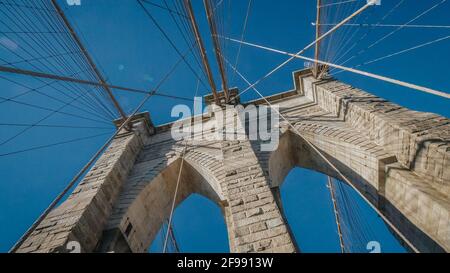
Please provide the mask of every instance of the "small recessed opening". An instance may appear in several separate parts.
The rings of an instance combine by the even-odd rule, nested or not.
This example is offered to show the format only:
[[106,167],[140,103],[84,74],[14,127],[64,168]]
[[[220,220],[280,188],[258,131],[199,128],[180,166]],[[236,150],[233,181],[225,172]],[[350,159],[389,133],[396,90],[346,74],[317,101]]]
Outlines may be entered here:
[[128,237],[129,236],[131,232],[133,227],[131,223],[129,223],[125,231],[125,235]]

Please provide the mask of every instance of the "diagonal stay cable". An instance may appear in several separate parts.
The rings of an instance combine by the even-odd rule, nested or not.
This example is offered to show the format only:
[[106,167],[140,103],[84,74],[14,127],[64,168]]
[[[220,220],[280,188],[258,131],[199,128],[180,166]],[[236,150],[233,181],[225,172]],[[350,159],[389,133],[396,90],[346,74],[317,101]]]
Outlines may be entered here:
[[[430,45],[446,40],[450,38],[450,36],[445,36],[434,40],[411,47],[385,55],[381,57],[376,58],[354,66],[352,66],[352,68],[356,68],[373,63],[386,59],[405,53],[410,51],[424,47]],[[345,71],[346,70],[339,70],[339,71],[332,73],[328,75],[333,76]]]
[[[367,31],[342,54],[335,60],[335,63],[337,63],[349,53],[364,40],[365,40],[374,29],[374,27],[372,27],[365,30]],[[397,4],[388,11],[381,19],[377,21],[377,25],[383,22],[395,12],[406,0],[400,0]],[[351,57],[349,58],[351,59],[365,52],[365,49],[358,52],[358,53]],[[343,64],[346,62],[342,63]]]
[[[351,72],[361,75],[380,80],[412,89],[431,94],[445,98],[450,99],[450,93],[445,92],[433,89],[402,81],[383,76],[368,72],[346,67],[328,62],[317,60],[299,55],[297,54],[279,50],[268,47],[255,44],[247,42],[241,42],[246,45],[266,50],[273,52],[290,56],[293,58],[296,58],[318,63],[332,67]],[[241,41],[234,39],[229,40],[239,43]]]
[[[58,48],[62,49],[75,51],[79,54],[69,55],[63,59],[59,56],[55,59],[57,66],[64,69],[69,72],[71,71],[70,60],[80,68],[88,72],[92,72],[92,68],[87,63],[84,59],[82,49],[76,46],[74,41],[71,40],[72,34],[67,31],[63,32],[68,35],[54,37],[55,39],[50,40],[47,36],[39,35],[37,36],[33,35],[29,37],[36,45],[43,49],[53,53],[58,53]],[[37,9],[31,9],[32,14],[24,14],[28,16],[23,16],[23,10],[16,10],[14,14],[18,15],[22,18],[23,24],[28,28],[35,29],[37,30],[35,25],[43,27],[46,27],[47,30],[60,31],[66,28],[56,26],[56,21],[54,17],[60,17],[54,12],[52,13],[47,10],[52,8],[47,5],[48,9],[44,8],[38,10],[42,12],[36,12]],[[109,115],[109,119],[114,118],[114,113],[109,109],[92,93],[86,95],[94,99],[92,102],[96,103],[101,107],[95,111],[100,110],[107,115]],[[77,89],[82,92],[81,88],[78,86],[72,86],[69,84],[71,90],[75,92]],[[72,42],[73,46],[68,46],[68,39]],[[83,97],[82,100],[86,101],[89,104],[93,104]],[[80,61],[84,64],[84,68],[81,68]],[[54,66],[54,64],[50,62],[50,66]],[[49,0],[44,2],[48,4]],[[40,1],[36,3],[44,3]],[[35,20],[30,20],[31,17]],[[37,51],[38,55],[40,55]]]
[[[37,78],[53,79],[54,80],[64,81],[82,84],[93,86],[98,86],[100,87],[104,85],[102,83],[85,80],[64,76],[33,71],[9,67],[1,66],[0,64],[0,72],[15,74],[26,75],[30,75]],[[122,91],[126,91],[134,93],[148,94],[150,92],[140,89],[120,86],[108,84],[106,84],[109,88],[118,90]],[[183,100],[187,100],[192,101],[192,99],[180,96],[170,95],[165,94],[156,92],[154,96],[170,97]]]
[[[69,33],[70,29],[67,27],[68,25],[64,20],[63,16],[54,16],[55,13],[51,13],[47,12],[46,15],[48,16],[42,16],[45,21],[47,21],[53,30],[64,30],[68,33],[68,37],[72,37],[72,39],[66,39],[62,41],[62,47],[80,49],[79,43],[82,47],[84,42],[77,43],[78,36],[76,34],[76,21],[73,21],[73,25],[74,33]],[[97,103],[114,119],[115,117],[114,110],[110,110],[116,108],[114,103],[109,94],[106,94],[111,90],[107,90],[107,88],[97,88],[97,92],[94,92],[87,95],[92,98],[93,98],[93,102]],[[82,53],[78,55],[78,61],[73,58],[72,57],[72,61],[79,66],[81,65],[89,69],[90,74],[86,75],[91,79],[89,80],[98,81],[97,74],[102,75],[92,70],[96,68],[91,65],[96,63],[93,58],[89,63],[90,55]],[[50,9],[54,9],[55,7],[53,4],[52,7],[50,1],[46,1],[42,4]],[[109,103],[109,108],[99,97],[101,94],[104,97],[107,103]],[[83,34],[79,28],[78,28],[80,36],[79,42],[83,38]],[[100,68],[101,68],[101,63],[98,63]],[[64,15],[64,11],[60,12]],[[83,40],[87,43],[86,39]]]
[[[97,68],[93,60],[81,42],[70,23],[66,17],[64,13],[58,4],[56,0],[51,0],[52,5],[58,13],[60,18],[63,20],[66,27],[71,34],[73,39],[82,52],[85,58],[91,67],[97,79],[103,84],[107,83],[106,82],[100,72]],[[126,118],[126,113],[125,113],[109,88],[106,87],[104,88],[119,114],[124,118]]]
[[[316,59],[321,59],[332,62],[339,56],[341,56],[341,54],[344,50],[348,49],[350,44],[351,45],[354,41],[353,37],[354,38],[361,30],[361,28],[344,28],[344,27],[340,29],[343,33],[343,35],[341,35],[340,39],[335,42],[333,47],[335,48],[334,52],[333,53],[329,59],[318,58]],[[365,14],[366,15],[363,20],[363,22],[367,22],[368,19],[372,16],[375,11],[375,9],[371,9],[370,11]],[[322,73],[320,74],[326,73],[324,72],[328,69],[323,69]],[[338,45],[337,47],[335,46]]]
[[[343,20],[338,24],[316,39],[301,50],[297,52],[297,55],[301,54],[308,49],[312,47],[317,43],[324,39],[326,37],[331,34],[340,27],[365,10],[371,6],[373,6],[375,2],[369,0],[368,3]],[[296,58],[292,56],[291,57],[270,71],[262,77],[260,78],[252,84],[237,95],[238,98],[240,96],[252,88],[257,85],[262,81],[267,78],[286,65]],[[224,39],[228,39],[230,38],[224,37],[220,37]]]
[[[57,81],[51,81],[53,82],[48,82],[44,84],[34,88],[30,88],[30,89],[26,91],[13,96],[9,97],[10,99],[14,99],[25,95],[48,86],[55,89],[57,88],[50,86],[56,82]],[[70,75],[72,77],[77,75],[78,74],[82,73],[84,71],[78,71],[77,73]],[[0,100],[0,104],[6,101],[4,100]],[[9,79],[5,79],[7,78],[2,77],[3,79],[7,80]],[[15,81],[14,81],[14,83],[19,83]],[[0,58],[1,61],[3,59],[1,58]]]
[[341,2],[337,2],[325,4],[319,6],[319,8],[323,8],[331,6],[340,5],[353,2],[357,2],[359,0],[345,0]]
[[[45,10],[42,8],[37,7],[33,6],[20,4],[15,4],[8,2],[0,1],[1,6],[2,5],[9,6],[18,6],[16,7],[26,8],[32,10]],[[54,10],[50,10],[46,9],[47,11],[54,12]]]
[[187,20],[189,19],[186,15],[179,12],[175,10],[171,9],[166,5],[165,6],[152,2],[148,0],[140,0],[145,3],[159,8],[167,11],[167,12],[176,14],[182,18],[186,19]]
[[[44,59],[46,60],[59,57],[66,56],[67,56],[71,54],[80,53],[76,51],[65,51],[67,52],[56,53],[44,56],[36,57],[31,58],[19,61],[9,62],[3,63],[9,65],[14,65],[23,63],[27,63],[35,61]],[[5,32],[1,32],[2,34]]]
[[[20,136],[31,129],[36,125],[37,125],[46,120],[52,116],[57,113],[62,114],[68,115],[88,120],[109,124],[109,123],[85,117],[78,115],[65,112],[61,111],[63,109],[73,103],[81,97],[83,95],[79,95],[71,101],[68,102],[61,106],[56,109],[53,109],[45,107],[39,106],[37,105],[10,99],[9,101],[19,104],[43,110],[49,111],[50,113],[41,118],[30,126],[27,127],[21,130],[17,133],[10,137],[4,140],[0,143],[0,147],[6,144]],[[1,99],[5,99],[2,97],[0,97]]]
[[[44,18],[48,17],[53,18],[53,25],[59,25],[61,29],[67,30],[70,34],[71,39],[69,39],[71,44],[72,44],[72,48],[80,49],[82,53],[81,53],[79,57],[86,67],[90,67],[90,76],[91,80],[98,81],[103,84],[106,84],[106,80],[104,79],[102,74],[97,67],[95,62],[85,47],[77,33],[63,11],[54,0],[49,1],[44,1],[48,8],[54,8],[57,12],[58,16],[44,16]],[[106,101],[120,114],[124,119],[126,115],[117,100],[114,96],[111,90],[107,87],[104,87],[98,90],[98,92],[105,97]],[[105,110],[111,114],[114,120],[116,115],[109,108],[98,96],[93,95],[95,101],[97,101]]]
[[[99,134],[83,137],[62,141],[54,143],[36,146],[28,148],[17,150],[11,152],[3,153],[0,154],[0,157],[4,157],[23,153],[53,147],[62,145],[72,143],[78,142],[91,139],[96,138],[101,136],[110,135],[110,133],[102,133],[100,134]],[[110,129],[112,128],[107,128]]]
[[[21,93],[8,98],[6,98],[0,101],[0,104],[10,101],[14,101],[17,97],[20,97],[30,93],[33,92],[44,97],[49,98],[53,100],[64,104],[68,102],[47,94],[39,90],[40,87],[36,88],[33,88],[27,85],[21,83],[17,81],[1,76],[0,77],[0,78],[15,84],[21,87],[28,89],[27,91]],[[72,103],[67,106],[69,106],[79,110],[93,116],[106,121],[110,120],[104,117],[95,112],[92,112],[76,105]]]
[[127,117],[123,123],[119,126],[115,132],[106,142],[91,158],[86,164],[69,183],[63,190],[50,204],[24,234],[10,250],[9,252],[12,253],[16,252],[18,249],[30,235],[34,230],[43,220],[57,205],[75,184],[93,164],[102,153],[108,148],[119,132],[128,127],[128,123],[132,120],[133,116],[136,115],[150,98],[153,96],[162,85],[175,71],[181,62],[185,57],[189,51],[187,51],[174,65],[168,72],[160,81],[155,88],[144,97],[140,103],[132,113],[132,114]]
[[381,42],[387,38],[391,36],[406,26],[415,21],[426,14],[433,10],[448,0],[442,0],[442,1],[436,4],[420,14],[399,27],[386,35],[379,39],[375,42],[368,46],[368,50]]
[[365,62],[362,64],[360,65],[364,65],[380,61],[381,60],[382,60],[407,52],[420,48],[439,42],[446,40],[450,38],[450,35],[446,35],[448,36],[441,37],[432,41],[431,41],[424,43],[405,49],[386,55],[382,57],[381,57]]
[[[46,86],[49,86],[55,84],[53,83],[57,83],[57,81],[54,81],[50,83],[48,83],[38,78],[37,80],[43,83],[44,83],[44,85],[37,88],[31,89],[30,90],[21,94],[15,95],[18,97],[24,95],[42,88]],[[51,88],[71,99],[75,98],[73,97],[68,95],[64,92],[60,90],[53,86]],[[81,71],[75,72],[70,76],[72,76],[77,75],[84,72],[82,69]],[[11,69],[15,69],[20,70],[20,69],[15,67],[11,67]],[[13,82],[12,80],[4,78],[5,79],[11,82]],[[36,76],[30,75],[32,76],[36,78]],[[1,57],[0,60],[3,60]],[[14,83],[18,83],[16,82],[14,81]],[[2,102],[4,101],[0,101],[0,103]],[[84,104],[87,106],[90,106],[88,105]],[[35,67],[34,65],[31,66]],[[2,65],[1,67],[3,67]]]
[[[450,29],[450,25],[439,25],[419,24],[408,25],[392,24],[381,24],[361,23],[348,23],[343,26],[360,27],[385,27],[387,28],[392,27],[413,28],[435,28]],[[318,25],[322,26],[333,26],[336,24],[328,23],[323,23]]]
[[61,114],[69,116],[76,117],[81,119],[102,123],[109,124],[111,123],[106,122],[106,121],[94,119],[83,116],[77,114],[66,112],[61,111],[62,108],[71,104],[81,97],[82,94],[68,102],[59,108],[55,109],[42,106],[26,102],[15,100],[16,99],[7,98],[0,96],[0,97],[3,101],[14,102],[12,103],[23,105],[32,108],[43,110],[48,112],[52,112]]
[[[192,68],[191,64],[187,61],[186,56],[184,56],[175,44],[162,27],[157,21],[154,17],[142,3],[141,0],[136,0],[141,8],[142,8],[144,12],[147,16],[153,23],[169,43],[174,50],[175,50],[178,55],[183,57],[182,59],[183,61],[188,67],[191,71],[196,77],[200,81],[204,88],[208,89],[206,85],[196,71]],[[189,51],[193,52],[192,46],[191,48],[190,46]]]
[[[37,124],[39,125],[34,125],[35,127],[39,127],[58,128],[62,128],[81,129],[109,129],[107,130],[111,129],[111,127],[107,127],[89,126],[67,125],[61,124]],[[22,127],[26,127],[31,126],[34,124],[24,123],[8,123],[0,122],[0,126]]]
[[[61,72],[61,69],[68,71],[70,71],[70,66],[67,65],[67,62],[60,58],[60,55],[57,55],[57,51],[56,47],[61,46],[64,48],[60,42],[59,38],[63,38],[67,36],[58,36],[57,39],[50,41],[47,36],[35,36],[34,32],[27,40],[21,38],[25,45],[30,46],[24,52],[33,57],[33,52],[41,57],[36,60],[47,68],[51,69],[47,64],[41,61],[42,54],[36,48],[40,49],[44,52],[50,52],[58,57],[55,60],[59,63],[59,67],[58,71]],[[35,13],[35,9],[30,9],[34,15],[27,14],[22,10],[18,10],[16,5],[11,5],[12,10],[7,9],[8,13],[2,13],[8,17],[10,23],[12,23],[21,30],[21,26],[25,28],[24,30],[38,30],[39,26],[44,27],[48,30],[50,26],[52,31],[57,31],[51,24],[45,16],[41,15],[47,11],[46,9],[38,9],[44,12]],[[26,60],[18,54],[14,52],[11,53],[24,60]],[[68,97],[74,98],[56,89],[55,90]],[[79,103],[83,100],[90,104],[92,104],[84,98],[80,98]],[[72,59],[76,64],[76,61],[73,57],[73,55],[68,55],[70,59]],[[74,86],[75,88],[70,88],[73,92],[78,86]],[[71,49],[66,47],[67,51],[74,50],[74,48]],[[51,12],[49,16],[55,15],[57,14]],[[36,66],[28,62],[26,62],[36,68]],[[29,43],[34,42],[34,47]],[[35,18],[35,20],[31,20],[30,18]],[[53,66],[53,63],[48,63],[52,66]],[[110,117],[114,117],[114,115],[110,115]],[[8,28],[12,30],[9,26]],[[79,50],[77,47],[76,50]],[[104,110],[100,108],[100,110]],[[97,113],[98,109],[96,109]]]
[[[169,14],[177,29],[188,47],[192,44],[195,44],[195,40],[192,40],[192,37],[189,36],[189,33],[186,28],[183,30],[175,16],[173,12],[169,11]],[[200,57],[197,51],[193,50],[193,56],[196,63],[201,70],[202,68]],[[169,8],[169,3],[168,5],[167,0],[163,0],[166,7]],[[184,24],[180,24],[184,26],[186,25]],[[204,76],[206,77],[206,75],[204,72]],[[189,38],[191,38],[190,40],[189,42]],[[185,21],[187,20],[182,20]]]
[[[448,0],[442,0],[442,1],[436,4],[422,12],[407,22],[401,25],[391,32],[383,36],[372,43],[368,46],[358,52],[354,55],[344,61],[339,65],[343,65],[349,61],[359,56],[378,44],[382,41],[386,39],[394,34],[400,30],[406,27],[411,23],[417,20],[430,12],[436,8],[440,5],[447,1]],[[381,21],[382,21],[394,10],[406,0],[402,0],[387,14],[383,17]],[[338,62],[340,58],[339,59],[335,61]],[[380,22],[376,24],[377,26]],[[374,27],[370,28],[373,29]]]
[[[247,10],[246,13],[242,29],[241,34],[240,40],[243,42],[246,31],[249,17],[252,5],[253,0],[248,0]],[[236,56],[234,67],[238,68],[238,64],[240,56],[242,45],[239,45],[239,47]],[[233,72],[233,76],[232,77],[231,82],[234,82],[236,74],[236,73],[235,69]]]
[[[24,44],[28,46],[28,50],[22,47],[22,51],[24,51],[27,55],[34,56],[33,52],[42,58],[44,56],[36,49],[38,48],[45,52],[49,52],[56,53],[54,44],[44,37],[39,38],[33,35],[30,37],[31,41],[25,39],[21,37],[19,37]],[[35,26],[29,21],[24,22],[25,18],[20,11],[16,11],[16,13],[9,14],[2,12],[9,20],[9,22],[13,23],[17,28],[21,29],[20,26],[23,25],[28,29],[30,28],[35,29]],[[61,68],[56,70],[61,74],[61,69],[68,71],[68,67],[65,62],[60,63]],[[51,71],[52,71],[51,67],[50,67],[40,59],[35,59],[40,64],[44,66]],[[15,52],[7,48],[12,54],[18,57],[23,60],[27,59]],[[36,69],[39,68],[34,64],[27,62]],[[8,29],[13,30],[12,28],[5,24]],[[35,46],[31,45],[30,42],[34,42]],[[73,55],[67,55],[71,58],[73,58]],[[11,6],[15,8],[15,4]],[[18,22],[19,21],[23,23],[21,24]],[[58,39],[55,40],[59,43]],[[59,56],[57,59],[60,60]],[[19,16],[14,16],[16,14]],[[65,95],[69,97],[71,96]]]

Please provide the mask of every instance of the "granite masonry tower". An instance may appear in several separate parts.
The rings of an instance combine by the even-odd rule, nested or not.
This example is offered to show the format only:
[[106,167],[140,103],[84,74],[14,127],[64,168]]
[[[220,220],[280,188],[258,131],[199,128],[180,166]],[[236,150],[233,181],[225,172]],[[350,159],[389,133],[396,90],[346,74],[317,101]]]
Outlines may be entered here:
[[[298,136],[298,132],[322,152],[396,227],[419,250],[425,252],[450,252],[450,120],[439,115],[410,110],[333,79],[316,80],[309,69],[294,73],[294,89],[265,98],[272,104],[279,106],[280,111],[292,122],[296,131],[281,121],[278,149],[270,152],[262,151],[257,142],[244,138],[237,140],[209,140],[175,141],[171,135],[171,124],[154,127],[147,112],[133,116],[131,129],[121,132],[66,200],[51,212],[20,246],[17,252],[67,252],[69,242],[78,241],[82,252],[145,252],[155,237],[163,222],[169,215],[181,162],[180,155],[184,154],[184,163],[176,205],[193,193],[197,193],[213,201],[220,207],[228,229],[230,252],[299,252],[284,215],[279,195],[279,188],[289,171],[297,166],[314,170],[336,178],[340,178],[304,140]],[[204,135],[214,134],[215,115],[199,117],[204,126],[193,132]],[[258,105],[268,103],[262,99],[247,103]]]

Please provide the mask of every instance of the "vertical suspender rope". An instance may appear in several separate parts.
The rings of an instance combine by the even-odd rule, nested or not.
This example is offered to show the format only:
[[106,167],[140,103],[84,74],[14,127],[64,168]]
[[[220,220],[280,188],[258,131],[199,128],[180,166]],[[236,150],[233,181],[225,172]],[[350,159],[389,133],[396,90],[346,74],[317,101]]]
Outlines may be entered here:
[[[320,37],[320,33],[321,27],[320,29],[321,23],[320,25],[321,7],[321,0],[317,0],[317,4],[316,21],[316,40]],[[316,60],[320,58],[319,57],[320,51],[319,53],[320,45],[320,41],[315,44],[315,52],[314,57]],[[313,72],[315,77],[319,76],[318,75],[318,64],[319,63],[315,62]]]
[[187,146],[187,142],[186,142],[180,157],[181,159],[180,167],[177,179],[176,185],[172,202],[171,209],[168,222],[168,226],[164,242],[163,251],[163,253],[166,253],[168,240],[169,238],[172,222],[174,209],[175,209],[176,200],[180,183],[184,162],[184,155],[186,151]]
[[177,253],[181,252],[180,251],[179,245],[178,244],[176,240],[173,228],[173,225],[169,225],[171,226],[168,226],[169,231],[170,229],[170,234],[169,232],[172,241],[174,245],[175,251]]
[[333,206],[334,213],[336,222],[340,245],[341,251],[341,253],[345,253],[345,250],[343,237],[341,228],[339,212],[338,211],[336,201],[332,180],[330,176],[327,176],[328,180],[328,187],[330,191],[331,198]]
[[[177,179],[176,186],[169,216],[168,227],[168,229],[165,236],[163,248],[163,253],[166,253],[168,240],[171,230],[173,233],[172,226],[173,214],[175,207],[176,200],[178,192],[181,176],[182,171],[184,163],[184,155],[185,155],[188,143],[185,140],[185,145],[182,151],[181,156],[181,163]],[[197,81],[197,85],[194,97],[196,97],[198,93],[199,87],[199,81]],[[177,246],[175,239],[176,248],[179,250],[178,245]]]

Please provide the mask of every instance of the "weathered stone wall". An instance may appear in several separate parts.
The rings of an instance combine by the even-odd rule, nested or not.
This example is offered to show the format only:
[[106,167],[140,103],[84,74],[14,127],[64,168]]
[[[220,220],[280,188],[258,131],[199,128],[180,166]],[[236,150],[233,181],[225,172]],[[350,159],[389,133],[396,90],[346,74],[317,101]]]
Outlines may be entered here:
[[[222,141],[223,165],[226,173],[223,187],[229,206],[230,214],[228,224],[228,228],[232,230],[232,240],[235,246],[230,249],[236,252],[294,252],[296,251],[293,239],[289,233],[287,226],[281,211],[271,190],[269,180],[267,176],[264,172],[253,147],[248,139],[242,140],[234,140]],[[242,129],[243,124],[238,121],[238,113],[232,113],[226,120],[228,122],[233,122]]]
[[[106,233],[111,233],[112,230],[118,230],[122,237],[128,244],[131,252],[145,252],[153,240],[164,220],[168,219],[181,165],[183,165],[177,196],[176,206],[193,193],[197,193],[203,195],[222,207],[223,195],[219,183],[223,178],[222,163],[218,158],[220,149],[215,142],[189,143],[182,163],[180,158],[186,143],[173,141],[168,131],[151,137],[142,150],[131,173],[126,182],[107,224]],[[114,246],[115,238],[112,242],[108,240],[101,242],[100,251],[118,251]],[[193,145],[203,146],[193,150]]]
[[93,251],[102,235],[103,228],[107,221],[120,190],[124,179],[128,176],[128,172],[133,168],[135,159],[143,144],[144,135],[137,133],[124,133],[118,135],[110,146],[98,160],[94,166],[64,202],[50,213],[37,227],[19,248],[17,252],[67,252],[67,242],[72,241],[80,242],[82,252],[89,252]]
[[442,186],[447,190],[450,183],[450,124],[449,119],[435,114],[413,111],[340,82],[334,81],[317,84],[317,99],[321,108],[344,117],[346,122],[359,131],[376,144],[394,154],[400,163],[423,177],[428,177],[432,182]]
[[317,81],[312,76],[304,75],[302,79],[303,92],[316,103],[305,107],[282,107],[287,101],[277,102],[284,110],[284,114],[295,127],[286,129],[278,150],[271,155],[268,170],[271,174],[273,186],[278,186],[292,167],[299,166],[315,170],[340,179],[329,167],[309,146],[302,138],[306,139],[322,151],[367,198],[380,209],[420,251],[450,251],[450,202],[448,184],[450,177],[448,173],[450,153],[450,124],[449,119],[433,114],[414,111],[399,106],[350,86],[337,81]]

